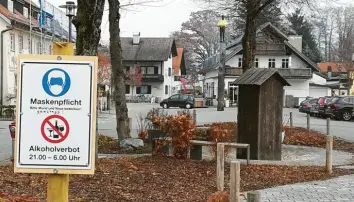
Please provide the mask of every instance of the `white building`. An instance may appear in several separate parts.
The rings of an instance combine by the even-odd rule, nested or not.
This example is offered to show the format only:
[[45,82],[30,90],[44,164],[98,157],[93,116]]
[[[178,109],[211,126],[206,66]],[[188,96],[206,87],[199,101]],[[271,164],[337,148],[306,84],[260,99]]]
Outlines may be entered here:
[[[287,36],[270,23],[266,23],[258,28],[256,42],[257,40],[257,49],[254,63],[254,67],[259,68],[278,68],[279,73],[292,85],[284,87],[285,92],[285,96],[295,96],[297,104],[310,95],[310,83],[326,84],[326,76],[322,75],[316,64],[314,63],[302,53],[302,36]],[[226,55],[225,82],[225,90],[228,94],[229,99],[233,102],[237,102],[237,87],[231,83],[242,74],[242,36],[227,46]],[[219,56],[215,56],[207,60],[204,65],[204,69],[199,73],[203,73],[204,92],[207,97],[212,97],[215,99],[217,95],[217,79],[219,62]],[[323,91],[328,90],[328,86],[317,86]]]
[[17,60],[18,54],[52,54],[52,41],[58,39],[59,36],[65,39],[66,31],[60,33],[65,35],[57,34],[53,35],[50,29],[54,29],[54,28],[63,30],[58,21],[52,20],[52,26],[50,27],[44,24],[42,32],[41,32],[37,18],[40,13],[40,9],[35,3],[30,4],[28,0],[2,0],[0,3],[0,22],[1,40],[0,63],[0,75],[1,79],[0,92],[0,105],[14,105],[16,102],[16,89],[17,87],[16,80]]
[[125,67],[125,71],[127,75],[133,75],[133,77],[140,73],[142,74],[141,85],[137,85],[132,78],[127,77],[126,82],[126,94],[127,98],[141,95],[158,98],[158,100],[167,98],[173,94],[171,89],[175,86],[172,64],[173,57],[177,56],[177,50],[175,42],[173,38],[150,38],[140,37],[140,33],[138,34],[134,34],[133,37],[122,37],[121,39],[123,59],[123,64]]

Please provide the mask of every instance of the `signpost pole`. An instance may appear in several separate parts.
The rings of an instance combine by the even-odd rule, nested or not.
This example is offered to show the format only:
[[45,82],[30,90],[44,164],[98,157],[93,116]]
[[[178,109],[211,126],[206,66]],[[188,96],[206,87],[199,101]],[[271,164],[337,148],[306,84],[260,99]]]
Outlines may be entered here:
[[[50,202],[68,202],[69,180],[69,175],[67,174],[50,174],[48,175],[47,196],[47,201]],[[53,54],[56,55],[74,55],[73,43],[62,42],[60,43],[54,43],[53,46]]]

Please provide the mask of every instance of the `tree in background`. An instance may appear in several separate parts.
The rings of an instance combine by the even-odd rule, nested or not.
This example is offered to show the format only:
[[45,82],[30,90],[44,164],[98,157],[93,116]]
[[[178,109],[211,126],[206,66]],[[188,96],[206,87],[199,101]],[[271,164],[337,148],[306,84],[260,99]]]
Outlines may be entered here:
[[294,13],[288,15],[288,20],[290,21],[292,29],[295,30],[298,35],[302,35],[302,40],[303,48],[302,52],[314,62],[319,62],[323,59],[321,59],[321,54],[319,50],[317,45],[316,40],[313,34],[313,27],[311,23],[306,19],[304,15],[301,14],[301,9],[296,9]]
[[110,86],[111,76],[111,65],[109,57],[100,52],[98,52],[98,71],[97,75],[98,79],[98,85],[106,85]]
[[[196,12],[192,12],[188,21],[182,23],[180,31],[173,32],[170,36],[175,38],[177,46],[184,48],[185,52],[186,65],[188,68],[188,74],[195,74],[201,67],[204,60],[214,55],[219,52],[219,29],[216,24],[221,18],[220,14],[212,10],[204,10]],[[229,27],[225,36],[227,42],[230,37]]]
[[[285,16],[281,10],[281,5],[280,0],[275,0],[274,2],[270,4],[261,11],[256,19],[256,25],[257,27],[268,22],[270,22],[275,26],[281,30],[287,32],[287,28],[283,25]],[[246,11],[245,4],[243,3],[236,3],[235,6],[229,8],[229,15],[232,19],[231,22],[233,25],[233,30],[229,30],[232,32],[232,37],[239,36],[241,36],[244,32],[246,21]]]

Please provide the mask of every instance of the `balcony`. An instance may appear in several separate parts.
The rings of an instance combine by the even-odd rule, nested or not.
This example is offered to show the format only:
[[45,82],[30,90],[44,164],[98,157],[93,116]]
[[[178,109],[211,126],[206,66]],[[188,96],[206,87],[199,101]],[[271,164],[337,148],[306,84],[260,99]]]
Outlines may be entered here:
[[236,67],[225,67],[225,76],[239,76],[243,73],[242,68]]
[[164,75],[160,74],[143,74],[142,78],[142,82],[163,82],[164,80]]
[[278,69],[278,72],[286,79],[308,79],[312,78],[312,72],[310,68],[286,68],[282,69]]

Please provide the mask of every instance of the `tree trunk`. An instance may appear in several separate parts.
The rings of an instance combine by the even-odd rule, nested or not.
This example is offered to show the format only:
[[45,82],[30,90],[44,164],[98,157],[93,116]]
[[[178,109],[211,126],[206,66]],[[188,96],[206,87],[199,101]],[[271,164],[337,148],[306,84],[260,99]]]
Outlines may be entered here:
[[[78,7],[77,8],[77,15],[73,18],[73,23],[75,26],[77,31],[76,42],[76,55],[97,56],[98,50],[98,46],[101,36],[101,28],[100,30],[101,25],[104,8],[105,0],[78,0],[77,3]],[[96,164],[97,166],[98,152],[98,122],[96,117],[96,154],[95,152],[96,160]]]
[[257,16],[251,11],[255,8],[247,8],[246,25],[244,35],[242,41],[243,49],[243,53],[242,66],[243,72],[245,72],[249,69],[253,67],[256,49],[256,32],[257,28],[255,20]]
[[98,46],[101,36],[101,25],[104,8],[105,0],[78,0],[77,14],[73,19],[73,23],[75,26],[77,31],[76,44],[76,55],[97,56]]
[[119,8],[120,4],[118,0],[108,0],[109,4],[109,20],[110,42],[110,49],[112,69],[113,82],[114,90],[114,94],[113,96],[115,101],[116,113],[117,129],[118,137],[120,141],[130,137],[129,121],[128,116],[128,109],[126,104],[125,89],[125,74],[123,69],[122,60],[122,54],[120,38],[120,28],[119,23],[120,19]]

